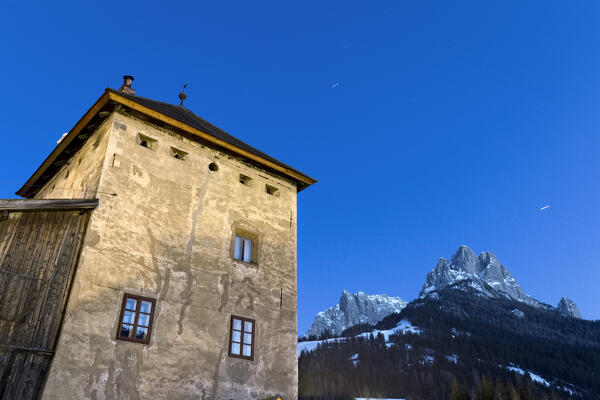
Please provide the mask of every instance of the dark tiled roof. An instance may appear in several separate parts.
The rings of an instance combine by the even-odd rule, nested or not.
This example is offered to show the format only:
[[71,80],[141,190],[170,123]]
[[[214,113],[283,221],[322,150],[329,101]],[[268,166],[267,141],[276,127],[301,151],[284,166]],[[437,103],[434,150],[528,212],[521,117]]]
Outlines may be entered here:
[[300,172],[272,157],[260,151],[199,117],[185,107],[166,103],[126,93],[122,91],[108,88],[108,90],[114,93],[131,100],[143,106],[158,112],[215,137],[226,142],[283,167],[299,173]]

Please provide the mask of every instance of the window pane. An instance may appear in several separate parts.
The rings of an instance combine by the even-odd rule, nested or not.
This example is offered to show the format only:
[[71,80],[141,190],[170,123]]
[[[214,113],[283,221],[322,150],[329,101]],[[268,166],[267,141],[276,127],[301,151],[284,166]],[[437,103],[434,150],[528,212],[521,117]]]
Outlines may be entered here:
[[252,344],[252,334],[248,333],[244,333],[244,343],[247,344]]
[[251,346],[249,345],[244,345],[243,348],[243,355],[246,356],[250,357],[251,355]]
[[242,321],[238,319],[234,319],[233,322],[233,329],[236,330],[242,330]]
[[132,338],[131,337],[133,331],[133,327],[128,325],[122,325],[121,328],[120,333],[120,337],[128,338]]
[[241,342],[241,332],[239,331],[235,331],[234,329],[232,336],[232,341],[235,342]]
[[137,301],[136,299],[128,298],[127,297],[126,304],[126,309],[135,311],[136,309]]
[[240,235],[236,235],[235,237],[234,252],[234,259],[239,260],[243,259],[242,258],[242,238]]
[[123,321],[121,322],[128,324],[134,324],[135,314],[135,312],[127,311],[125,311],[123,317]]
[[240,344],[238,343],[232,343],[232,347],[231,350],[232,354],[240,355]]
[[243,261],[246,262],[252,262],[252,240],[247,238],[244,238],[244,244]]
[[140,313],[138,319],[138,325],[140,326],[147,327],[149,324],[150,315],[148,314],[146,314]]
[[244,331],[248,332],[252,332],[253,323],[249,321],[245,321],[244,324]]
[[147,328],[138,327],[136,331],[136,339],[145,340],[147,336]]
[[141,305],[140,312],[147,313],[151,313],[152,309],[152,303],[148,301],[142,301]]

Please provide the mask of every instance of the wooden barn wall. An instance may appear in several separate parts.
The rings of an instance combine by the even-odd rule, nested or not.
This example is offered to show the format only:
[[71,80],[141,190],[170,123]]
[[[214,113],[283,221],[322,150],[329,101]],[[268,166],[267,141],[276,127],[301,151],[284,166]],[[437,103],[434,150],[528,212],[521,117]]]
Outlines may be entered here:
[[85,230],[90,213],[77,211],[13,212],[8,214],[8,218],[0,216],[0,399],[37,399],[43,386],[46,375],[51,363]]

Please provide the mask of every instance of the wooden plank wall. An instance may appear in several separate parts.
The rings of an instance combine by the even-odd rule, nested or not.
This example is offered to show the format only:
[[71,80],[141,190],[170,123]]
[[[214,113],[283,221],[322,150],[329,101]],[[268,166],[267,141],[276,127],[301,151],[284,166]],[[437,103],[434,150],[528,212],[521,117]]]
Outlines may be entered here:
[[10,212],[7,219],[0,219],[0,400],[37,399],[43,386],[53,355],[86,227],[90,212],[76,211]]

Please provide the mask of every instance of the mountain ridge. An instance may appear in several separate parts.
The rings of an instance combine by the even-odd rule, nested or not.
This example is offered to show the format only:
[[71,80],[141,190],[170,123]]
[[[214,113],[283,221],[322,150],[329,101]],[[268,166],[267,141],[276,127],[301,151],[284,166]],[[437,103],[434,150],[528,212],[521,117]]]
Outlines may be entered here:
[[391,398],[405,398],[447,400],[457,382],[469,391],[472,399],[485,382],[496,382],[496,387],[517,388],[520,394],[529,393],[526,397],[517,397],[505,392],[501,398],[542,399],[570,399],[575,398],[600,400],[600,383],[596,366],[600,359],[600,322],[565,317],[552,306],[540,307],[524,303],[504,296],[488,295],[471,286],[469,280],[462,280],[409,303],[400,313],[391,314],[375,325],[358,325],[353,329],[347,329],[341,337],[301,344],[302,350],[299,354],[299,377],[301,397],[312,398],[337,390],[339,395],[350,397],[374,393]]
[[473,288],[486,295],[501,296],[533,306],[546,309],[551,308],[563,314],[576,318],[582,317],[575,303],[571,300],[563,297],[556,308],[544,304],[525,292],[523,288],[494,254],[488,251],[476,255],[467,245],[461,245],[450,260],[441,257],[435,267],[427,275],[426,280],[418,298],[425,298],[431,293],[435,292],[461,281],[470,282]]
[[393,297],[386,295],[368,295],[363,292],[358,292],[353,294],[344,289],[338,304],[318,313],[311,327],[304,335],[304,337],[319,336],[324,334],[333,335],[339,335],[345,329],[352,326],[360,324],[374,324],[390,314],[400,312],[408,303],[399,297]]
[[[439,259],[435,267],[427,274],[426,279],[418,298],[425,298],[439,292],[445,288],[459,283],[463,286],[467,285],[482,295],[493,298],[504,298],[516,301],[542,309],[556,311],[563,315],[583,319],[576,303],[563,296],[556,307],[544,303],[527,294],[505,265],[503,265],[493,253],[486,251],[476,255],[467,245],[461,245],[449,260],[443,257]],[[317,314],[311,326],[302,337],[306,338],[312,337],[340,335],[345,329],[361,324],[375,324],[388,315],[400,312],[408,303],[401,298],[384,295],[371,295],[360,292],[353,294],[344,289],[337,304]]]

